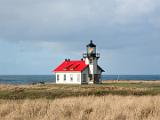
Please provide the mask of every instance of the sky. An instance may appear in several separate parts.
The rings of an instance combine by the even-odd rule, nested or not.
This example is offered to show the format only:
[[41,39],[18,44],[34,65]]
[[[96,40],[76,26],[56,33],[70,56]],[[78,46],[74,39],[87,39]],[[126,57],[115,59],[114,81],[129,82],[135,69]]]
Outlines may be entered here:
[[82,58],[82,53],[86,52],[86,46],[91,39],[97,46],[97,50],[101,55],[99,61],[99,65],[105,70],[105,74],[121,74],[125,75],[130,74],[160,74],[160,7],[160,0],[0,0],[0,75],[37,75],[52,74],[52,70],[66,58],[69,58],[74,60]]

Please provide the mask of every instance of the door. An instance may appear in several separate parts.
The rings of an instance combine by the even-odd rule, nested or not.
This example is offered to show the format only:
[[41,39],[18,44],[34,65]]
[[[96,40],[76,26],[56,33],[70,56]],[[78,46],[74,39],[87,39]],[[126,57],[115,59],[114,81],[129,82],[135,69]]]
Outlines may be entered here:
[[82,74],[83,77],[81,78],[83,78],[82,81],[82,82],[86,82],[87,78],[87,75],[86,74]]

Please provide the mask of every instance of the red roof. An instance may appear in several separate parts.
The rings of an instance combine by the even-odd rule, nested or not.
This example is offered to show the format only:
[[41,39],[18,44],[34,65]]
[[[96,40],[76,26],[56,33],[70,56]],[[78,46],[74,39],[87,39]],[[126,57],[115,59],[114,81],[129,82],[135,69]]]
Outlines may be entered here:
[[85,61],[81,60],[75,60],[77,61],[73,60],[69,61],[71,60],[68,61],[65,61],[57,67],[54,71],[55,72],[76,72],[74,71],[79,72],[83,71],[86,67],[87,67],[89,66],[85,64]]

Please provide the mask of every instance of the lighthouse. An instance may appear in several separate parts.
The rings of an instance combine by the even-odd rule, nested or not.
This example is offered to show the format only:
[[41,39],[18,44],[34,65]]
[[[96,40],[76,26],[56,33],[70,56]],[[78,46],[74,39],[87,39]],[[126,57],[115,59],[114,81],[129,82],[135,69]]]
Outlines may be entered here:
[[78,60],[74,60],[66,59],[58,66],[52,71],[55,72],[56,78],[56,83],[59,84],[98,84],[102,82],[101,76],[104,71],[98,64],[98,59],[100,58],[100,54],[96,52],[96,46],[93,42],[92,39],[89,44],[86,45],[86,51],[87,52],[83,53],[83,59]]
[[89,77],[88,75],[89,79],[88,82],[91,83],[101,83],[101,73],[105,71],[98,65],[98,60],[100,57],[100,53],[97,53],[96,50],[96,46],[91,39],[90,42],[87,46],[86,44],[86,50],[87,52],[83,54],[83,57],[85,61],[85,63],[89,65],[89,69],[88,73],[89,71]]

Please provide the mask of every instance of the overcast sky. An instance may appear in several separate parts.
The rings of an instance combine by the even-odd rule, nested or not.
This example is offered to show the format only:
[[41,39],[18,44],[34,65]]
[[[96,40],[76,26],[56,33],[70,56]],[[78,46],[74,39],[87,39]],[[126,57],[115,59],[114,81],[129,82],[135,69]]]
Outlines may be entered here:
[[103,74],[160,74],[160,0],[0,0],[0,74],[52,74],[51,71],[66,58],[77,59],[81,59],[83,52],[86,52],[86,45],[92,39],[97,46],[97,49],[101,56],[99,63],[106,72]]

